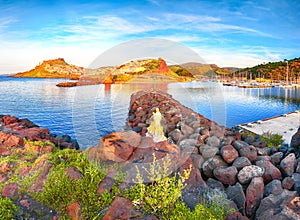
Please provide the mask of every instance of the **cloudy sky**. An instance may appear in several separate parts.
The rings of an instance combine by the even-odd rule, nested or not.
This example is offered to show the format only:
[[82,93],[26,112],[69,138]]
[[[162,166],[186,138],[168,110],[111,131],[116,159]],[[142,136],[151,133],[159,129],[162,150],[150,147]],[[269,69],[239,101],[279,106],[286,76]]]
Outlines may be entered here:
[[234,66],[241,67],[252,66],[260,63],[300,57],[300,5],[298,0],[262,0],[258,1],[222,0],[206,1],[198,0],[160,0],[100,1],[30,1],[0,0],[0,73],[11,73],[30,69],[43,60],[63,57],[67,62],[86,67],[99,55],[110,48],[127,41],[144,38],[157,38],[171,40],[190,48],[196,52],[208,63],[214,63],[220,66]]

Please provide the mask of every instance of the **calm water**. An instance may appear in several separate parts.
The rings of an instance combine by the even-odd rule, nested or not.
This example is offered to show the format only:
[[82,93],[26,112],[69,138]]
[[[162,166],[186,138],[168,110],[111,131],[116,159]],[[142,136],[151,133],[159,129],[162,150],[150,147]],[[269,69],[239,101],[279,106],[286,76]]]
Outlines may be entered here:
[[[129,85],[113,85],[110,87],[102,85],[76,87],[70,88],[59,88],[54,85],[62,81],[58,79],[17,79],[0,76],[0,114],[7,114],[14,115],[20,118],[27,118],[31,120],[42,127],[49,128],[51,132],[59,135],[67,134],[77,139],[82,148],[96,145],[100,137],[111,132],[123,129],[127,115],[129,105],[130,95],[134,92],[142,89],[146,90],[153,86],[151,85],[146,86],[137,84]],[[300,109],[300,89],[269,88],[263,89],[245,89],[234,87],[224,87],[215,83],[177,83],[163,86],[159,88],[169,93],[177,100],[208,118],[228,127],[232,127],[236,125],[286,113]]]

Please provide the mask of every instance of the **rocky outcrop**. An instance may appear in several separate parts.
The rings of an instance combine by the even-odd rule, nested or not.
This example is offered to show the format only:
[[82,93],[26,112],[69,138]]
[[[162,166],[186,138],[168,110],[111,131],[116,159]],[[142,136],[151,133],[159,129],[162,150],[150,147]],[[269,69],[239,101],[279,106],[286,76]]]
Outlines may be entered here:
[[64,78],[75,79],[79,79],[80,76],[84,74],[84,69],[83,67],[79,67],[71,64],[66,63],[64,59],[62,58],[56,58],[58,59],[50,60],[46,60],[44,61],[33,69],[28,71],[19,73],[12,75],[12,77],[19,77],[40,78]]
[[[10,155],[10,148],[15,148],[21,146],[26,148],[26,145],[24,145],[24,139],[32,141],[45,141],[47,140],[52,142],[61,149],[68,148],[79,149],[79,145],[76,141],[71,139],[71,137],[67,135],[57,136],[54,134],[50,134],[49,130],[45,128],[41,128],[37,125],[27,119],[19,119],[13,116],[5,115],[0,116],[0,156]],[[46,146],[42,148],[36,148],[35,151],[52,151],[50,146]]]

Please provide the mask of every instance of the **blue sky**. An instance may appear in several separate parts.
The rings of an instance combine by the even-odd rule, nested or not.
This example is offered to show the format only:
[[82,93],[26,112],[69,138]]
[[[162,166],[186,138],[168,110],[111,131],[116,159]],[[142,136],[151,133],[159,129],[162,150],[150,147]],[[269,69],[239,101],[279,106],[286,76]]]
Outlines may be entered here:
[[67,62],[86,67],[102,52],[116,45],[130,40],[153,37],[176,41],[194,50],[208,63],[214,63],[220,66],[230,66],[245,67],[267,62],[300,57],[300,5],[298,0],[286,0],[276,1],[272,0],[250,1],[231,0],[227,1],[204,1],[198,0],[190,1],[151,0],[109,1],[25,1],[0,0],[0,73],[9,73],[27,70],[32,68],[42,60],[60,57],[64,57]]

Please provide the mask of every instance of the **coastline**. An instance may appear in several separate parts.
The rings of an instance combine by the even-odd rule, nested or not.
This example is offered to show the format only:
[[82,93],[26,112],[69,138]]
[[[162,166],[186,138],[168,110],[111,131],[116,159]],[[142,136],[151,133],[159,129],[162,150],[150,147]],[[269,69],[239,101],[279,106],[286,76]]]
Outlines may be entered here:
[[[106,208],[102,207],[103,219],[110,218],[121,218],[114,209],[121,209],[123,213],[134,218],[129,213],[141,211],[127,198],[121,193],[125,189],[130,190],[137,167],[146,167],[155,159],[160,164],[168,157],[172,160],[168,168],[172,172],[182,172],[190,167],[189,177],[186,181],[186,186],[181,192],[181,196],[186,206],[192,211],[204,198],[197,193],[210,191],[227,197],[224,207],[231,206],[235,212],[226,214],[228,219],[239,218],[243,220],[273,215],[273,210],[277,210],[277,217],[285,215],[285,207],[289,205],[290,211],[289,216],[299,216],[298,206],[292,206],[294,200],[298,198],[300,179],[297,162],[300,152],[300,148],[267,147],[267,143],[250,135],[240,133],[221,126],[184,106],[168,94],[160,91],[149,92],[141,91],[131,95],[126,129],[101,137],[97,146],[76,153],[62,146],[62,142],[53,145],[55,139],[70,139],[66,136],[57,138],[51,135],[49,130],[41,128],[26,119],[18,119],[12,116],[0,116],[1,134],[0,152],[2,156],[0,163],[1,170],[0,177],[2,196],[10,199],[26,213],[32,216],[36,211],[32,205],[36,203],[36,197],[31,197],[36,191],[46,196],[43,192],[48,190],[49,184],[60,184],[58,179],[53,182],[53,175],[60,173],[57,169],[62,169],[65,181],[83,181],[90,173],[82,172],[80,166],[86,166],[94,161],[98,164],[116,164],[125,174],[124,179],[114,187],[122,189],[119,194],[115,194],[111,191],[115,183],[116,169],[112,168],[100,182],[94,182],[98,194],[93,194],[98,200],[102,197],[105,190],[111,193],[111,201]],[[76,211],[94,207],[93,205],[85,204],[77,196],[75,201],[61,205],[62,209],[56,209],[52,212],[43,211],[43,215],[57,216],[61,215],[78,218],[84,213]],[[147,128],[151,122],[152,113],[158,107],[164,118],[162,122],[167,140],[155,143],[152,138],[146,136]],[[29,178],[37,170],[41,170],[33,180],[32,186],[24,193],[23,183],[9,178],[19,174],[23,178]],[[22,160],[29,160],[34,163],[27,173],[19,173]],[[279,197],[281,202],[272,204],[266,202],[275,196]],[[49,210],[50,204],[39,203],[38,209]],[[79,162],[67,162],[78,156],[84,164],[75,165]],[[17,162],[10,163],[12,156],[19,152]],[[119,200],[126,201],[128,206],[120,206]],[[53,161],[54,155],[61,155],[61,159]],[[45,166],[36,167],[40,159]],[[155,214],[146,213],[156,219]],[[127,207],[133,207],[129,211]],[[146,215],[142,213],[139,217]]]

